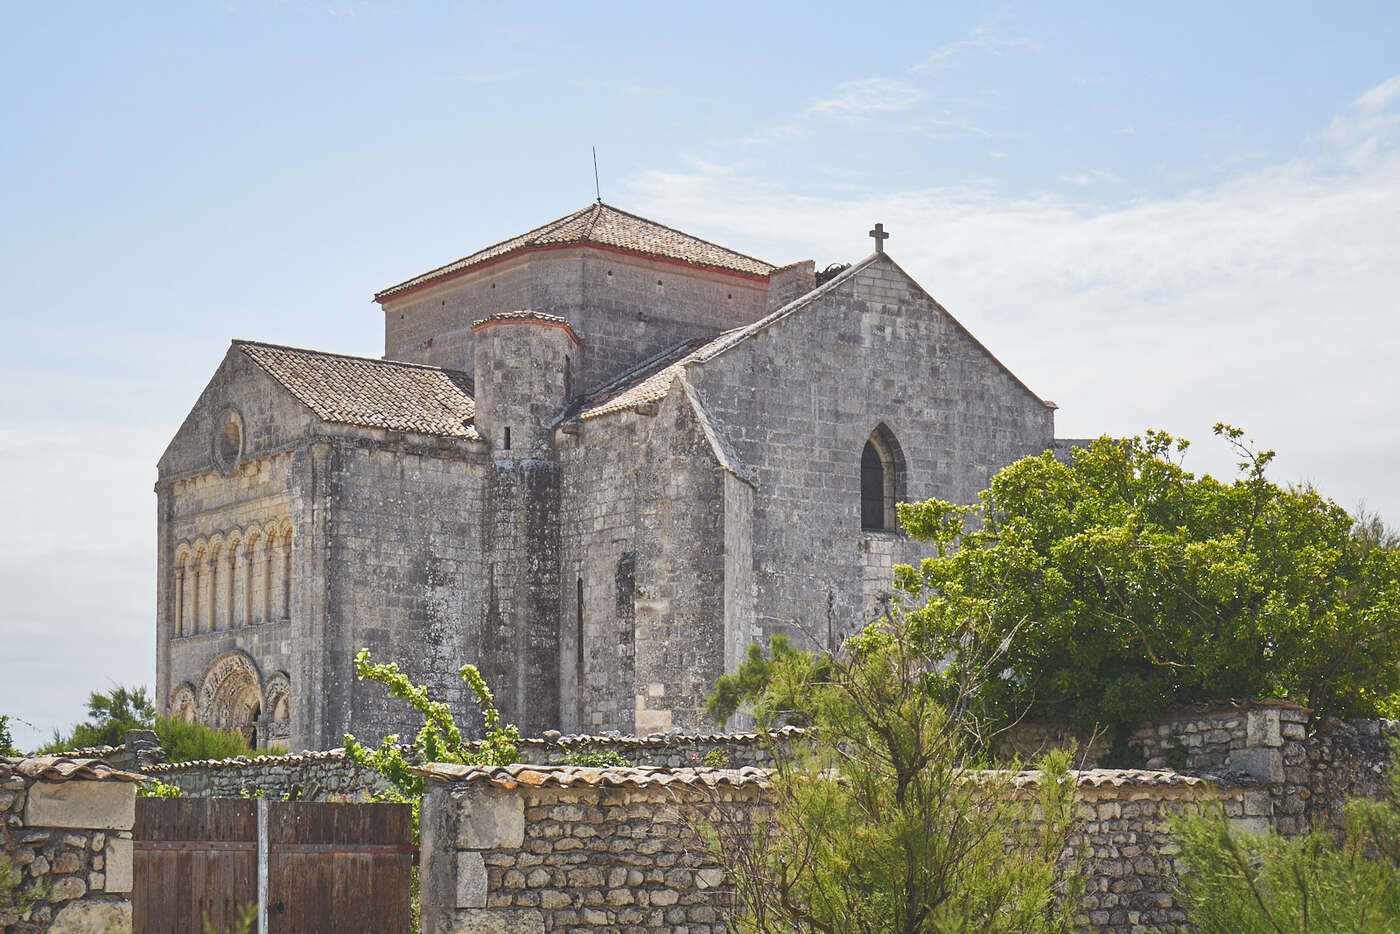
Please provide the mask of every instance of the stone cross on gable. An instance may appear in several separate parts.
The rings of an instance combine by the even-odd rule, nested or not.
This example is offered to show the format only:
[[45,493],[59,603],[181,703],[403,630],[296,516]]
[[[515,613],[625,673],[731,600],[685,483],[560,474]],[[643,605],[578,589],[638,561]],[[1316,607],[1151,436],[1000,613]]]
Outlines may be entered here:
[[868,232],[869,236],[875,239],[876,243],[876,253],[884,253],[884,241],[890,237],[890,234],[885,231],[882,223],[877,222],[872,230]]

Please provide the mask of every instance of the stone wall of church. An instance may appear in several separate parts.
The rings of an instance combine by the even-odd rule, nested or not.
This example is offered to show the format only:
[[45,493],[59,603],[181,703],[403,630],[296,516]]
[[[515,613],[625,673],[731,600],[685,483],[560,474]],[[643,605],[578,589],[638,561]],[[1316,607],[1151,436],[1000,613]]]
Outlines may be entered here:
[[934,497],[970,503],[997,470],[1023,456],[1045,450],[1053,441],[1053,413],[891,262],[877,259],[797,311],[689,371],[691,380],[756,481],[753,524],[757,619],[765,634],[803,630],[822,642],[830,629],[837,640],[877,602],[873,576],[890,564],[917,561],[918,545],[888,533],[862,533],[860,501],[861,451],[876,427],[884,423],[902,451],[900,499],[915,500]]
[[407,437],[364,431],[323,443],[319,452],[327,505],[323,530],[325,595],[323,612],[312,614],[298,640],[304,640],[315,675],[298,695],[309,707],[311,736],[298,746],[317,749],[338,746],[347,730],[371,744],[390,731],[406,734],[420,726],[402,702],[390,698],[382,685],[355,679],[352,659],[361,648],[368,648],[374,661],[394,661],[415,683],[426,684],[433,696],[450,704],[465,724],[472,724],[475,706],[457,671],[462,663],[481,657],[481,506],[489,460],[482,443]]
[[640,497],[638,480],[652,418],[632,411],[593,421],[572,432],[557,432],[557,449],[561,472],[561,505],[560,576],[561,585],[560,640],[561,729],[595,733],[610,730],[632,731],[634,668],[634,604],[637,552],[636,527]]
[[645,454],[639,463],[640,510],[637,519],[634,680],[631,686],[634,703],[632,732],[640,734],[704,727],[703,701],[725,669],[726,473],[719,468],[695,411],[677,384],[651,417]]
[[561,660],[565,729],[638,733],[704,727],[703,700],[718,676],[749,644],[752,599],[751,486],[721,469],[692,407],[677,386],[669,398],[643,408],[589,420],[558,434],[563,481]]
[[311,511],[305,439],[314,428],[309,413],[235,348],[231,350],[161,459],[158,484],[157,617],[157,703],[162,711],[243,729],[259,742],[293,740],[287,687],[294,665],[292,618],[301,618],[316,586],[306,549]]
[[474,372],[471,324],[491,314],[528,309],[567,318],[583,341],[583,359],[577,378],[579,392],[594,388],[612,376],[684,340],[711,335],[755,320],[767,310],[768,280],[691,267],[592,247],[571,247],[508,258],[436,287],[409,294],[385,304],[385,354],[388,359],[406,360]]

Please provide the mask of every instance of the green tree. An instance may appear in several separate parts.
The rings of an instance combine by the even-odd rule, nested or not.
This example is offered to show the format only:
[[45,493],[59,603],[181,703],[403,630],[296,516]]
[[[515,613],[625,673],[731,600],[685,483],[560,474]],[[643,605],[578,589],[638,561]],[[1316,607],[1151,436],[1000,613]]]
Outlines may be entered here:
[[[897,618],[868,627],[841,655],[776,652],[755,709],[762,724],[774,710],[790,710],[810,725],[803,741],[774,747],[772,818],[757,817],[754,827],[733,819],[715,824],[714,838],[736,883],[742,910],[733,926],[747,934],[787,932],[1043,932],[1071,930],[1081,877],[1064,856],[1072,828],[1075,791],[1063,752],[1046,760],[1029,787],[1018,787],[1014,772],[981,769],[988,728],[971,702],[1000,649],[977,640],[980,627],[969,621],[937,631]],[[941,663],[952,647],[961,646],[964,663],[954,671]]]
[[[740,709],[754,710],[759,703],[766,705],[763,715],[768,723],[800,721],[801,717],[794,697],[776,695],[769,688],[773,684],[772,675],[775,666],[792,662],[797,655],[807,655],[793,646],[788,636],[779,634],[772,637],[766,654],[758,644],[749,644],[745,658],[733,673],[720,676],[705,703],[705,712],[713,721],[722,726]],[[810,669],[812,679],[818,682],[826,680],[830,673],[829,659],[817,657]]]
[[[1400,928],[1400,769],[1390,770],[1391,797],[1385,801],[1351,800],[1345,809],[1345,842],[1340,845],[1322,829],[1290,840],[1272,832],[1261,834],[1231,829],[1228,821],[1218,809],[1203,817],[1174,821],[1174,830],[1188,868],[1179,883],[1179,893],[1194,928],[1204,934],[1371,934],[1396,934]],[[1400,761],[1395,751],[1391,760]]]
[[[948,619],[985,618],[990,635],[1007,640],[1002,676],[988,681],[978,700],[1003,720],[1024,714],[1111,731],[1121,750],[1130,729],[1175,702],[1234,697],[1282,696],[1335,716],[1372,716],[1400,687],[1400,554],[1364,530],[1356,535],[1348,513],[1310,488],[1278,486],[1265,475],[1274,452],[1254,450],[1236,428],[1215,426],[1239,456],[1240,475],[1231,483],[1189,473],[1180,462],[1188,444],[1159,431],[1131,439],[1099,439],[1064,463],[1048,453],[1018,461],[997,474],[975,508],[933,500],[899,507],[908,534],[933,545],[934,554],[917,567],[898,568],[895,581],[917,624],[936,628]],[[947,661],[960,665],[956,648]]]
[[17,719],[10,715],[0,714],[0,757],[19,757],[21,753],[14,743],[10,725],[11,719]]
[[41,751],[46,752],[60,752],[98,746],[113,746],[123,744],[127,730],[150,728],[155,724],[156,712],[144,686],[133,688],[115,686],[112,690],[104,692],[90,692],[88,703],[88,720],[75,726],[69,734],[65,735],[55,731],[53,738]]

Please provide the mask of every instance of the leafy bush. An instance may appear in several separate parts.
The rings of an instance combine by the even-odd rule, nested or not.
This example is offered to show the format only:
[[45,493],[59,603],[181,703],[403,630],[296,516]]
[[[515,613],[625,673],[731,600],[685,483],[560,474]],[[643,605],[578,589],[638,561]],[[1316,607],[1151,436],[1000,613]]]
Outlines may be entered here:
[[136,793],[138,797],[172,798],[183,797],[183,790],[177,786],[164,783],[153,779],[138,785]]
[[[1276,833],[1260,834],[1231,829],[1227,818],[1218,810],[1204,817],[1173,822],[1188,869],[1178,888],[1194,929],[1206,934],[1274,934],[1296,932],[1400,932],[1400,806],[1400,768],[1391,769],[1391,799],[1384,801],[1353,800],[1347,804],[1345,844],[1339,845],[1323,831],[1287,840]],[[1400,761],[1398,750],[1391,761]]]
[[249,748],[243,735],[239,731],[218,729],[197,722],[174,718],[159,718],[153,725],[166,756],[166,761],[171,763],[210,759],[223,759],[243,755],[257,755],[256,751]]
[[566,765],[601,768],[618,767],[626,767],[631,764],[619,753],[613,749],[595,749],[589,748],[571,749],[566,746],[566,751],[564,761]]
[[1240,476],[1230,484],[1190,473],[1179,462],[1188,444],[1159,431],[1135,439],[1099,439],[1064,463],[1048,453],[1019,461],[998,472],[976,508],[936,501],[900,505],[900,520],[909,534],[934,546],[934,554],[917,568],[896,568],[896,584],[919,624],[936,628],[944,618],[978,618],[989,637],[1006,640],[1004,670],[985,687],[978,701],[1005,719],[1025,714],[1083,727],[1104,726],[1121,748],[1130,729],[1174,703],[1236,697],[1285,697],[1334,716],[1373,716],[1400,687],[1400,555],[1373,522],[1356,528],[1347,512],[1309,487],[1280,487],[1265,476],[1274,452],[1253,450],[1237,428],[1215,426],[1239,456]]

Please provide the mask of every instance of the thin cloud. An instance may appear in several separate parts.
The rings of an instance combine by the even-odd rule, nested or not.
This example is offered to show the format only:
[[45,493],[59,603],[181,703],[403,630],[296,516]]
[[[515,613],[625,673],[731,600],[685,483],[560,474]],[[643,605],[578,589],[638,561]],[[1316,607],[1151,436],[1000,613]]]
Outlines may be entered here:
[[1400,425],[1393,418],[1400,378],[1392,363],[1400,346],[1400,321],[1392,314],[1400,287],[1400,148],[1400,132],[1393,120],[1400,97],[1388,81],[1364,93],[1331,124],[1341,130],[1310,155],[1268,165],[1236,166],[1212,185],[1171,197],[1104,205],[1056,194],[1011,199],[991,189],[944,188],[816,197],[796,195],[738,171],[713,166],[644,174],[633,186],[641,211],[683,218],[712,237],[779,262],[811,257],[821,264],[854,259],[870,251],[864,232],[878,219],[893,233],[887,250],[1032,387],[1061,404],[1057,422],[1061,436],[1131,433],[1159,426],[1198,440],[1193,466],[1229,475],[1231,458],[1209,440],[1209,428],[1218,419],[1240,424],[1280,455],[1277,473],[1282,480],[1312,480],[1346,506],[1364,498],[1391,521],[1400,520],[1400,494],[1393,491],[1389,467],[1400,448]]
[[846,82],[837,86],[832,96],[815,101],[808,109],[808,113],[828,115],[846,118],[908,110],[924,97],[923,92],[908,84],[893,78],[875,77]]
[[908,68],[909,73],[914,74],[935,71],[948,66],[955,60],[970,53],[976,53],[999,56],[1014,50],[1034,47],[1028,39],[1001,36],[993,26],[984,25],[975,28],[965,37],[936,48],[920,62]]

